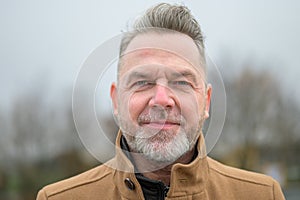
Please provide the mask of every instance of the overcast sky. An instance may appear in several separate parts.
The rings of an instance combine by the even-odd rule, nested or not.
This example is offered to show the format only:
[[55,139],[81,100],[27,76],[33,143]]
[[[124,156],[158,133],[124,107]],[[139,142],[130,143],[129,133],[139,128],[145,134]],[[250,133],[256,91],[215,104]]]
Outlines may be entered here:
[[[1,105],[5,105],[19,92],[23,93],[37,87],[43,88],[43,85],[36,85],[44,81],[49,82],[52,88],[58,90],[72,84],[81,65],[93,49],[108,39],[126,29],[126,24],[131,21],[151,5],[162,1],[149,1],[133,0],[121,1],[111,0],[107,1],[87,0],[78,1],[74,0],[0,0],[0,63]],[[281,81],[289,94],[300,97],[298,86],[300,71],[299,61],[300,43],[300,1],[294,0],[251,0],[246,1],[230,0],[223,1],[209,0],[190,0],[188,1],[164,1],[168,2],[182,2],[190,8],[200,23],[206,38],[206,45],[208,53],[218,66],[222,73],[228,73],[222,64],[224,59],[236,66],[241,66],[242,63],[250,62],[257,63],[258,67],[270,70]],[[238,71],[242,69],[237,67],[233,68]]]

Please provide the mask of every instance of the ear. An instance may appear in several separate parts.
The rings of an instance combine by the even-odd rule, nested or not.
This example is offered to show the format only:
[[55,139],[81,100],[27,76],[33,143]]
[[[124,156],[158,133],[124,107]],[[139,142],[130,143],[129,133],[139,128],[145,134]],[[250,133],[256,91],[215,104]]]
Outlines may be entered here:
[[209,114],[211,99],[212,88],[211,84],[208,84],[206,89],[205,102],[204,118],[207,119],[209,116]]
[[116,83],[112,83],[110,90],[110,95],[113,105],[114,115],[117,116],[118,112],[118,102],[117,98],[118,96]]

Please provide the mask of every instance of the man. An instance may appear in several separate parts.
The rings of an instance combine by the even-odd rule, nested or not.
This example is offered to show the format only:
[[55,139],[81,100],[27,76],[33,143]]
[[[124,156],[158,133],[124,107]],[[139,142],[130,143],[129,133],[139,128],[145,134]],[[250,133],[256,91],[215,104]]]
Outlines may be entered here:
[[209,116],[210,99],[212,90],[210,85],[206,83],[205,74],[205,61],[203,39],[200,27],[186,7],[166,4],[160,4],[151,8],[140,18],[135,23],[132,31],[125,34],[121,43],[118,70],[118,82],[111,85],[111,94],[114,110],[114,114],[118,120],[120,128],[116,141],[116,156],[105,164],[77,176],[45,187],[39,193],[37,199],[134,199],[259,199],[284,199],[279,184],[271,178],[263,175],[232,168],[219,163],[206,156],[204,140],[201,130],[204,122]]

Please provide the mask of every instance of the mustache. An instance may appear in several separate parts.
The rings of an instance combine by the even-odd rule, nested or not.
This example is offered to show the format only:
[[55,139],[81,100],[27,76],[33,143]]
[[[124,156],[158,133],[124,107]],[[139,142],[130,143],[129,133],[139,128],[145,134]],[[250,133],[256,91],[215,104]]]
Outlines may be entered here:
[[140,115],[137,120],[139,124],[152,123],[150,122],[165,123],[172,123],[181,125],[185,123],[185,121],[181,114],[175,113],[170,113],[165,110],[160,110],[154,109],[156,110],[150,110],[150,112],[143,114]]

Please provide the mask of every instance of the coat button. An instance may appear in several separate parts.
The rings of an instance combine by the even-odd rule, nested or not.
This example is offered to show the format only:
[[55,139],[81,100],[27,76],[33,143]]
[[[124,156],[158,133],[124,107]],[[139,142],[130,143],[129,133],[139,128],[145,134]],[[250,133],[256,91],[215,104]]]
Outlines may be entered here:
[[135,186],[133,182],[128,178],[127,177],[124,181],[128,189],[133,190],[135,189]]

